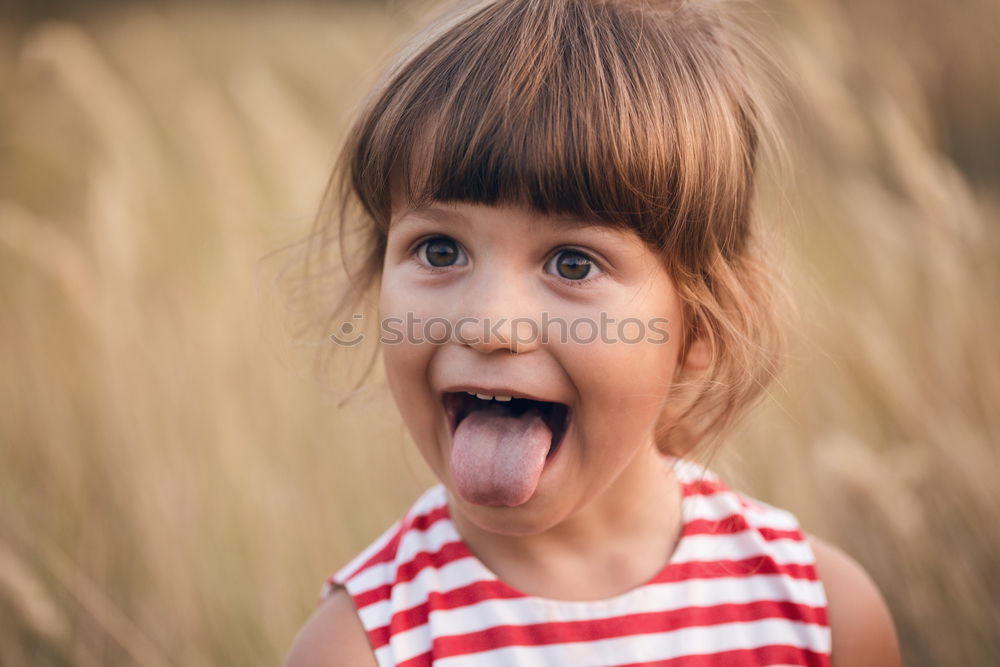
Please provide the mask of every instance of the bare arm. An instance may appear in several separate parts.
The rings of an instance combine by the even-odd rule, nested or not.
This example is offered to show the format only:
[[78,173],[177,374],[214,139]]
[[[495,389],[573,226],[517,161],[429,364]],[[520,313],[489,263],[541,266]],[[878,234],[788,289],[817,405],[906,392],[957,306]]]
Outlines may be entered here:
[[810,542],[816,557],[817,568],[828,598],[828,611],[832,641],[832,667],[898,667],[902,664],[896,632],[886,603],[871,578],[856,561],[839,549],[810,535]]
[[285,662],[285,667],[378,667],[372,649],[349,594],[342,588],[337,588],[314,612],[299,632]]

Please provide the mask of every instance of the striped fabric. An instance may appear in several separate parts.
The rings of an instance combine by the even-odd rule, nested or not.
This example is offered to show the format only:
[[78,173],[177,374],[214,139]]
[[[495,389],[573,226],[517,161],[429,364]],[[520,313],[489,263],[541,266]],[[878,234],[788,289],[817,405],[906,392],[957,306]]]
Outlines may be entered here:
[[692,463],[678,460],[674,468],[683,486],[683,530],[675,552],[663,570],[646,584],[612,599],[593,602],[561,601],[525,595],[504,583],[468,550],[449,517],[446,492],[439,484],[425,493],[402,520],[324,584],[324,598],[337,586],[344,586],[352,598],[380,665],[457,667],[542,666],[597,667],[636,665],[687,667],[779,665],[829,665],[830,639],[824,590],[817,576],[813,554],[792,514],[732,491],[713,474]]

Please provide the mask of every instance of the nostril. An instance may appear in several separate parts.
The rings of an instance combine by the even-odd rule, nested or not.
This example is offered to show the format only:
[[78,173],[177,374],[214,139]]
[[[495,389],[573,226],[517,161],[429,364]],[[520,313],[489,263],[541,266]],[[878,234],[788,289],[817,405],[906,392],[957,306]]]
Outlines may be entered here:
[[526,353],[544,340],[543,330],[546,320],[543,314],[537,317],[528,315],[512,316],[466,316],[454,322],[453,333],[454,341],[482,353],[505,352],[512,355]]

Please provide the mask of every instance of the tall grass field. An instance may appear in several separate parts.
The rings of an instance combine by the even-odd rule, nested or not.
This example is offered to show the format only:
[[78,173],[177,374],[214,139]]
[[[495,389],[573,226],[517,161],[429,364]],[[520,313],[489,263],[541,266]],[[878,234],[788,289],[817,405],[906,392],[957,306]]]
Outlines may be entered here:
[[[326,378],[315,378],[311,360],[330,342],[321,334],[304,334],[289,276],[300,240],[312,224],[341,137],[380,65],[426,12],[415,2],[116,3],[37,5],[0,21],[0,665],[169,667],[278,664],[316,601],[324,578],[385,529],[433,479],[411,446],[377,370],[360,389],[353,384],[367,352],[343,353]],[[761,204],[787,241],[785,268],[799,307],[785,370],[762,403],[724,445],[718,467],[738,487],[797,514],[807,530],[839,545],[866,566],[888,599],[910,667],[1000,665],[1000,189],[999,5],[989,0],[944,3],[927,0],[765,0],[756,21],[787,77],[778,109],[788,144],[787,179],[761,189]]]

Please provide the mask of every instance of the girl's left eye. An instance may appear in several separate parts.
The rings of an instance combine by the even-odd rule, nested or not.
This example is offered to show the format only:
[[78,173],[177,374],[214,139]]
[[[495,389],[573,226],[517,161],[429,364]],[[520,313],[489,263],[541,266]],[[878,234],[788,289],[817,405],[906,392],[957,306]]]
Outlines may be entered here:
[[581,281],[598,275],[602,272],[593,259],[586,254],[577,250],[568,249],[557,252],[547,263],[545,269],[549,273],[554,274],[571,281]]
[[447,237],[434,237],[424,241],[415,249],[415,253],[420,262],[434,268],[443,268],[458,265],[464,265],[468,263],[468,259],[461,247],[455,240]]

